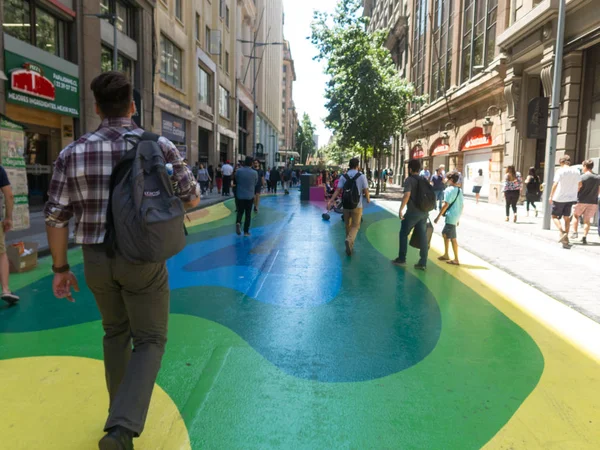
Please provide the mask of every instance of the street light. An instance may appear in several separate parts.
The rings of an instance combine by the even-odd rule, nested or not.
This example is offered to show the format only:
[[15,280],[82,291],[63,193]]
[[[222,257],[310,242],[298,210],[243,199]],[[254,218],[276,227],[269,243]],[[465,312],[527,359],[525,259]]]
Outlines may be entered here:
[[[256,59],[259,59],[256,55],[256,48],[261,47],[273,45],[284,45],[284,42],[268,42],[264,43],[256,41],[257,31],[254,36],[254,40],[251,41],[249,40],[238,39],[237,41],[242,43],[251,44],[253,45],[252,49],[252,53],[250,56],[246,55],[245,56],[250,58],[253,62],[253,130],[253,157],[256,153],[256,126],[257,116],[256,93],[257,72],[256,65]],[[261,63],[262,65],[262,58]]]
[[84,16],[91,17],[95,17],[101,19],[112,20],[113,24],[113,38],[114,42],[113,53],[113,70],[118,70],[118,52],[117,33],[117,29],[116,25],[117,19],[117,13],[103,13],[101,14],[84,14]]
[[491,117],[491,111],[492,111],[496,110],[498,113],[498,117],[502,118],[501,117],[502,110],[497,106],[495,105],[491,105],[487,110],[486,115],[484,118],[483,127],[483,131],[484,135],[488,136],[492,134],[492,130],[494,122],[493,121]]

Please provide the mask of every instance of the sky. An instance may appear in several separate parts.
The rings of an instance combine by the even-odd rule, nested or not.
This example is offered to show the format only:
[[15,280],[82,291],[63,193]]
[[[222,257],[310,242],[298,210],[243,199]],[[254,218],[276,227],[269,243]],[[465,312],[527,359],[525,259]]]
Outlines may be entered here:
[[326,115],[324,92],[327,79],[323,72],[325,63],[312,60],[317,53],[316,49],[307,38],[310,34],[310,25],[312,21],[314,10],[329,12],[334,11],[337,0],[283,0],[285,17],[284,32],[284,37],[289,41],[296,72],[297,79],[294,85],[293,97],[300,121],[304,112],[308,113],[312,121],[316,126],[319,137],[319,147],[326,145],[332,132],[324,127],[323,119]]

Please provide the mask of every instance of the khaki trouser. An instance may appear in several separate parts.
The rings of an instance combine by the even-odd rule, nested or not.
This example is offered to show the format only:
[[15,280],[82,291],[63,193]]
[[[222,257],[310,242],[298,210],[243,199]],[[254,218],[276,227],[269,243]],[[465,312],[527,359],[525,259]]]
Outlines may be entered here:
[[360,228],[362,216],[362,208],[356,208],[352,210],[343,209],[344,221],[346,229],[346,238],[349,242],[351,250],[353,249],[355,240],[358,232]]
[[105,431],[119,424],[139,435],[143,430],[153,389],[160,366],[166,343],[170,293],[168,283],[168,274],[165,263],[134,265],[118,255],[113,259],[107,258],[103,245],[83,246],[85,276],[87,284],[94,295],[100,313],[105,334],[103,342],[106,381],[110,400],[109,416],[105,426]]

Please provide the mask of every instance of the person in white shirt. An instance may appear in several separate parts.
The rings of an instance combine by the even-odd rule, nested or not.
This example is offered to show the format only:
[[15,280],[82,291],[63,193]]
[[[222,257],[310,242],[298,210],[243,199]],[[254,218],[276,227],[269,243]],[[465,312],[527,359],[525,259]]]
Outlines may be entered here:
[[480,169],[478,171],[478,175],[474,177],[473,183],[474,183],[473,189],[473,193],[475,193],[476,197],[476,204],[478,204],[480,199],[480,194],[484,181],[483,171],[484,170]]
[[[559,231],[560,235],[559,243],[562,243],[564,248],[570,248],[568,234],[567,234],[570,227],[572,207],[577,203],[579,186],[581,175],[578,169],[571,167],[570,157],[566,155],[560,158],[560,168],[556,173],[550,196],[550,204],[552,208],[552,218]],[[564,219],[564,229],[562,226],[561,219]]]
[[223,184],[222,195],[225,196],[229,196],[231,187],[232,175],[234,170],[230,163],[230,161],[226,161],[226,163],[222,167],[223,180]]

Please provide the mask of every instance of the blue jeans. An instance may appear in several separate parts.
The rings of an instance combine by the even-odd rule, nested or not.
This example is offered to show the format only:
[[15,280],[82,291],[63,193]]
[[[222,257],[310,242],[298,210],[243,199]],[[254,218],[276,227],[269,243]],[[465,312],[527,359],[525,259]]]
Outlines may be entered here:
[[419,264],[426,267],[428,255],[427,222],[428,214],[423,212],[410,212],[405,215],[404,219],[401,223],[401,228],[399,234],[399,260],[405,262],[408,248],[408,236],[413,229],[418,233],[420,245],[420,255]]
[[441,210],[443,205],[444,197],[444,191],[442,190],[437,190],[435,191],[436,199],[438,202],[438,209]]

